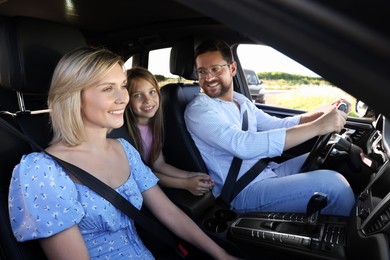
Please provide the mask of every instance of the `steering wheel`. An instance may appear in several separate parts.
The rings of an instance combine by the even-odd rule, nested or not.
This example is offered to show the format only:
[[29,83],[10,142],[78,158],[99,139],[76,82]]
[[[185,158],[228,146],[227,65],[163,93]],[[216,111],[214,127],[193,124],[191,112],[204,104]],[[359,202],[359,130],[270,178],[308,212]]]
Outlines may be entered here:
[[300,172],[306,172],[317,169],[319,165],[318,163],[318,159],[323,150],[330,139],[333,133],[329,133],[319,137],[313,147],[308,156],[304,162],[300,170]]

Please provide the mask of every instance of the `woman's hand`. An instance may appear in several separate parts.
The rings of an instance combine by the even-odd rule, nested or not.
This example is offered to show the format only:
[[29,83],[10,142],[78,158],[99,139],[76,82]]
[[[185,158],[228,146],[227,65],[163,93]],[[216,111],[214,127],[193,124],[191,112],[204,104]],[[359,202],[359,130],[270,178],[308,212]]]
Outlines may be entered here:
[[156,184],[155,186],[147,190],[142,193],[145,204],[157,218],[159,220],[170,230],[176,235],[197,247],[211,256],[215,259],[220,260],[227,260],[240,259],[229,254],[201,230],[198,225],[166,197],[163,191]]

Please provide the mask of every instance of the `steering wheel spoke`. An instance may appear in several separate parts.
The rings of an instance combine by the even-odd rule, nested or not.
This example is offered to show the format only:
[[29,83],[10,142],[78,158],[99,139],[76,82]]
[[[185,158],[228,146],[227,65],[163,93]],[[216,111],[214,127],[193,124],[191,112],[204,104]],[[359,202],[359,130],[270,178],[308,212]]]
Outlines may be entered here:
[[300,170],[300,172],[306,172],[318,169],[321,166],[318,160],[323,151],[327,145],[333,133],[329,133],[324,135],[318,137],[318,138],[312,149],[309,154],[302,166]]

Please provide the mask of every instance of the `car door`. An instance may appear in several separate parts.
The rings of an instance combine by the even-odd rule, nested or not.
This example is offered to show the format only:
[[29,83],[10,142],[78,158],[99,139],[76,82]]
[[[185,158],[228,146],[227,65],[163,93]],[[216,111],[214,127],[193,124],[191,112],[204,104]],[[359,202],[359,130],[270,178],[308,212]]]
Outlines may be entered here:
[[[357,99],[351,95],[289,57],[274,49],[266,45],[252,44],[237,44],[232,47],[236,60],[239,65],[238,74],[235,79],[236,89],[250,98],[248,86],[245,73],[246,68],[250,68],[255,71],[258,76],[264,83],[264,102],[260,103],[253,99],[257,107],[269,114],[280,118],[297,115],[317,108],[322,105],[329,104],[341,98],[346,102],[349,111],[346,127],[352,134],[351,136],[356,143],[363,143],[372,133],[373,129],[372,125],[375,117],[362,117],[355,110],[357,103]],[[290,158],[311,150],[318,138],[314,138],[306,142],[285,152],[283,157]]]

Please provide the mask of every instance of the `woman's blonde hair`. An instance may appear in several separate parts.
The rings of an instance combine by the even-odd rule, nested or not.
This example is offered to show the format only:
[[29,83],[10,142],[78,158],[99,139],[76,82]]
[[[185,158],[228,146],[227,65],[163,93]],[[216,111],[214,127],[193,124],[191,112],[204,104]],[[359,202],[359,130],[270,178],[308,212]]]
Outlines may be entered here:
[[124,63],[121,57],[108,50],[103,48],[87,47],[83,47],[74,50],[63,56],[57,65],[54,72],[49,92],[48,103],[53,131],[53,137],[51,144],[63,141],[70,146],[75,146],[80,144],[84,141],[86,137],[82,115],[82,103],[81,94],[84,89],[98,82],[118,64],[124,68]]
[[145,68],[139,67],[135,67],[128,70],[127,75],[128,85],[128,89],[130,100],[128,107],[125,112],[125,116],[129,134],[133,142],[134,147],[142,154],[144,148],[142,144],[142,140],[140,132],[138,127],[137,122],[131,108],[130,104],[132,96],[132,89],[137,82],[141,79],[143,79],[149,82],[155,88],[159,98],[159,106],[154,117],[149,121],[149,125],[152,131],[152,138],[153,138],[151,151],[150,158],[145,158],[145,162],[148,166],[152,167],[153,162],[157,159],[161,151],[164,133],[163,128],[163,121],[162,100],[160,91],[157,80],[153,74]]

